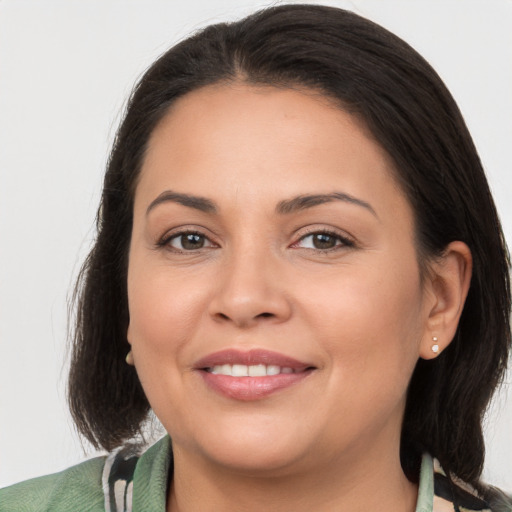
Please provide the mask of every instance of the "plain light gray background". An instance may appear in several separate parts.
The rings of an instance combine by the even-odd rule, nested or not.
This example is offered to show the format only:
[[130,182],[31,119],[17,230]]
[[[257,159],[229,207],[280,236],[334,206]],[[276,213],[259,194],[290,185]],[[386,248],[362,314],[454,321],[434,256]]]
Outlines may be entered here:
[[[102,0],[72,1],[0,0],[0,486],[38,475],[58,471],[85,458],[65,406],[67,296],[94,234],[93,223],[106,158],[125,100],[135,80],[157,55],[193,30],[213,22],[238,18],[257,8],[273,4],[255,0],[126,1]],[[351,9],[384,25],[408,41],[434,65],[458,101],[484,162],[510,244],[512,240],[512,175],[510,171],[512,127],[512,0],[362,0],[317,2]],[[512,392],[509,387],[502,390],[487,420],[486,438],[488,449],[485,479],[512,491]]]

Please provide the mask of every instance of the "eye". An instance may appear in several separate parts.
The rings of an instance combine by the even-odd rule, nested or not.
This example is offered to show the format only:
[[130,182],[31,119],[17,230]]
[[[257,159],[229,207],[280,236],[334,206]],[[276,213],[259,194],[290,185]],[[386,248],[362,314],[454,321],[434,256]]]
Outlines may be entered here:
[[181,252],[199,250],[204,248],[213,247],[214,245],[204,234],[197,232],[192,232],[183,232],[175,234],[161,241],[161,245],[164,245]]
[[335,233],[322,231],[308,234],[300,238],[300,239],[294,246],[308,249],[321,250],[331,250],[340,247],[351,247],[355,244],[350,240]]

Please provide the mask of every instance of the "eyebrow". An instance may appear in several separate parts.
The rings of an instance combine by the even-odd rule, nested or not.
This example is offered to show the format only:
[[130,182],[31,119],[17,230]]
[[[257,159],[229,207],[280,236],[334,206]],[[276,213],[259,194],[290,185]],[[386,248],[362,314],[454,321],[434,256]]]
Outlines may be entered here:
[[[360,206],[371,212],[374,216],[378,218],[377,214],[371,205],[367,202],[345,193],[339,192],[335,192],[326,194],[301,195],[288,200],[284,200],[279,202],[276,207],[276,213],[285,215],[310,208],[333,201],[341,201]],[[146,215],[158,205],[167,202],[172,202],[207,213],[217,213],[218,210],[214,202],[209,199],[203,197],[166,190],[150,203],[146,211]]]
[[151,202],[146,211],[147,216],[157,205],[167,202],[174,202],[190,208],[196,209],[206,213],[216,213],[217,209],[214,203],[209,199],[197,196],[180,193],[168,190],[163,192],[155,199]]
[[303,195],[287,200],[283,200],[277,204],[276,211],[281,214],[288,214],[333,201],[341,201],[360,206],[368,210],[377,218],[379,218],[372,206],[367,202],[345,193],[337,192],[326,194]]

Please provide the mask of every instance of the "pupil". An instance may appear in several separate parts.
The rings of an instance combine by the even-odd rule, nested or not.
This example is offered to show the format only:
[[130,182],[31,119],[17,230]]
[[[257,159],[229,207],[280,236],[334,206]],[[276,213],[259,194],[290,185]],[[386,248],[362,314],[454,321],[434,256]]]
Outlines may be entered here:
[[188,234],[182,236],[182,247],[189,250],[201,248],[204,246],[204,239],[201,235],[195,234]]
[[335,238],[327,234],[316,234],[313,239],[313,244],[315,248],[320,249],[326,249],[333,248],[335,245]]

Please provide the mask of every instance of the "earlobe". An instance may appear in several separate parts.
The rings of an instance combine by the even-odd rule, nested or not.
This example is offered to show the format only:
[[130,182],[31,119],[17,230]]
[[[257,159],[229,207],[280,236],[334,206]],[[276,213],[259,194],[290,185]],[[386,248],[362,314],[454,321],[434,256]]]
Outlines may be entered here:
[[126,363],[131,366],[134,366],[134,359],[132,351],[130,350],[127,354],[125,358]]
[[438,356],[451,342],[455,335],[470,285],[472,269],[472,258],[470,250],[464,242],[454,241],[448,245],[442,256],[434,261],[430,266],[429,284],[432,298],[429,307],[427,322],[420,349],[420,356],[424,359],[432,359]]

